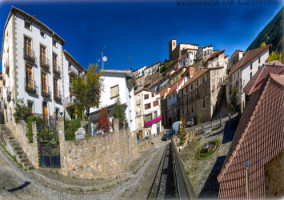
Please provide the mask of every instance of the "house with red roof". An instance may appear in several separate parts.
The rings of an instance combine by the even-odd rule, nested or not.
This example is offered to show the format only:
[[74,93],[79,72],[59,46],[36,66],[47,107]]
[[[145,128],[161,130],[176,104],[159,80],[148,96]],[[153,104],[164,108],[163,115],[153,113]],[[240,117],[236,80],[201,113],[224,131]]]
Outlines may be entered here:
[[240,105],[240,110],[243,111],[245,107],[245,94],[243,90],[244,86],[249,82],[258,70],[263,64],[267,62],[269,55],[270,45],[267,45],[267,46],[254,49],[250,50],[234,65],[232,67],[229,74],[228,75],[226,83],[226,99],[229,106],[230,104],[234,86],[238,89],[237,95],[238,101],[239,107]]
[[284,196],[284,114],[284,75],[274,74],[271,73],[264,78],[262,83],[249,102],[241,117],[230,148],[219,175],[218,174],[219,190],[219,199],[247,199],[280,198]]

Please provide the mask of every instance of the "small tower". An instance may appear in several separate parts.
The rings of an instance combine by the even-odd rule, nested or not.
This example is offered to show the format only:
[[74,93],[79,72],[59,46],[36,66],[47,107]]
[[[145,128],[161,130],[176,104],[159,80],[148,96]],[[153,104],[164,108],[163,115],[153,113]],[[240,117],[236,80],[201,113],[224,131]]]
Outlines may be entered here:
[[169,43],[169,60],[172,60],[172,52],[176,47],[176,39],[171,39]]

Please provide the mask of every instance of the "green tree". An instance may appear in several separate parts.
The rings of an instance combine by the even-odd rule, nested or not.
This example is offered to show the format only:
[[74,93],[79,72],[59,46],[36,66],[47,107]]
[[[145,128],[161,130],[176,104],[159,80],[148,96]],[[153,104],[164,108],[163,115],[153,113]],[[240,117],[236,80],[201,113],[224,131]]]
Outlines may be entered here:
[[268,59],[269,62],[276,60],[278,60],[279,56],[276,52],[272,51]]
[[164,61],[163,65],[160,69],[160,73],[162,73],[164,75],[167,67],[172,63],[173,63],[172,59],[171,61]]
[[120,100],[119,96],[116,100],[116,103],[114,107],[114,117],[120,120],[118,121],[121,123],[123,123],[125,120],[125,113],[123,107],[123,106],[120,101]]
[[182,123],[179,124],[177,135],[180,141],[179,144],[179,146],[183,145],[185,141],[187,132],[186,131],[186,126],[184,117],[182,115],[181,120]]
[[282,53],[280,51],[278,60],[281,62],[282,62]]
[[197,114],[197,124],[200,125],[201,123],[202,118],[201,120],[201,114],[200,109]]
[[102,73],[99,69],[98,71],[98,65],[92,64],[91,63],[89,67],[86,71],[84,75],[74,77],[71,81],[71,92],[72,94],[75,98],[74,103],[75,101],[75,109],[82,114],[83,110],[86,112],[86,116],[88,120],[89,124],[88,129],[90,133],[90,109],[92,107],[99,107],[101,94],[102,90],[102,81],[101,77]]
[[231,110],[234,112],[236,112],[238,108],[238,98],[237,100],[238,87],[235,85],[234,85],[231,98],[230,97],[231,102],[230,107],[231,105]]

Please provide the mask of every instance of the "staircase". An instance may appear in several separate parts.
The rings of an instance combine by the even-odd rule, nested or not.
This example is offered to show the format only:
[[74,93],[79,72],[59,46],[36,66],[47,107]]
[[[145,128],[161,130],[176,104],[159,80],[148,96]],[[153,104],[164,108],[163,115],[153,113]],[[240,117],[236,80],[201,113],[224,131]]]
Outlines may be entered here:
[[11,155],[15,156],[18,163],[22,164],[22,165],[25,170],[29,170],[33,169],[33,167],[30,163],[25,153],[22,149],[18,142],[16,140],[12,135],[10,130],[3,124],[0,124],[0,139],[1,143],[3,143],[6,148],[10,153]]

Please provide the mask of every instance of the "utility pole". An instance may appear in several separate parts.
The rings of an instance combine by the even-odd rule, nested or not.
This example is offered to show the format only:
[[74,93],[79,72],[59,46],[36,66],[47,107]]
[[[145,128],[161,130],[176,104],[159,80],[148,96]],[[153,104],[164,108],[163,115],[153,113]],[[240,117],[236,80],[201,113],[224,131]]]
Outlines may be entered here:
[[248,160],[245,165],[246,167],[245,171],[246,169],[245,173],[246,177],[246,189],[247,199],[250,199],[249,190],[249,170],[248,172],[249,169],[248,164],[249,166]]

